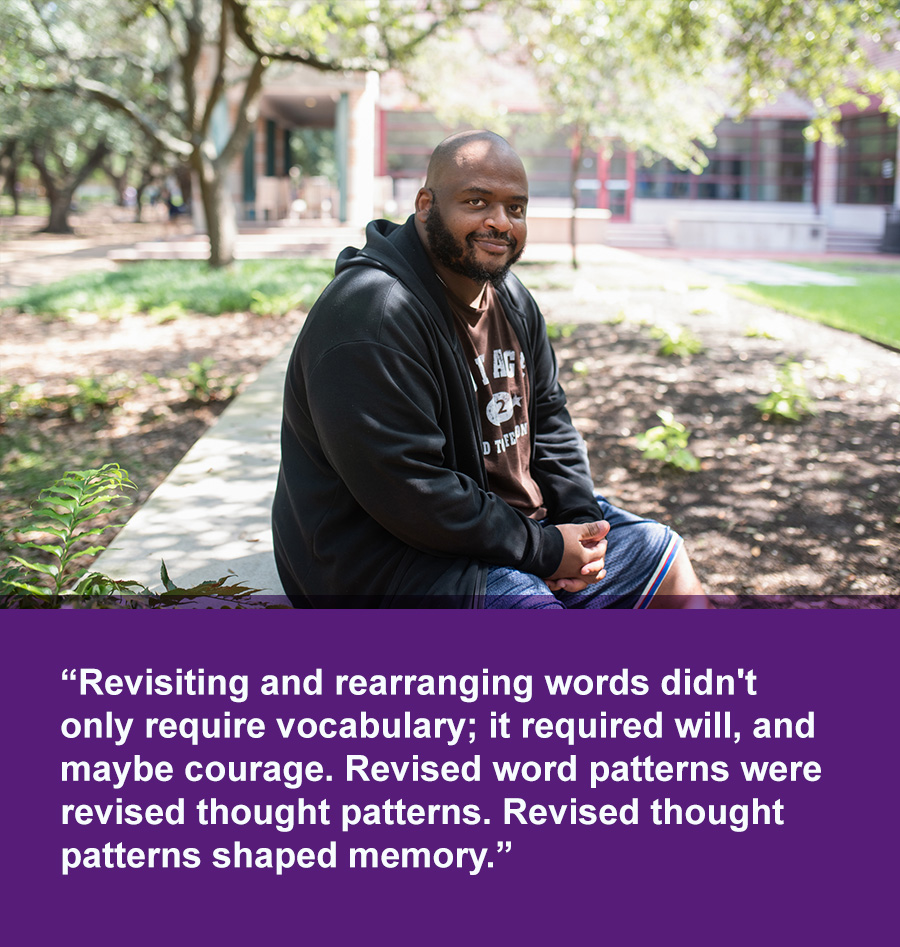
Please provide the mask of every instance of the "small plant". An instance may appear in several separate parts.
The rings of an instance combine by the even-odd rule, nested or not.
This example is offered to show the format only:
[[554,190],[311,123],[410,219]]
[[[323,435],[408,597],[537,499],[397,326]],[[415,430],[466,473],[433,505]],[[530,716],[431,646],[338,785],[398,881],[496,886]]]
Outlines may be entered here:
[[750,338],[761,338],[769,340],[777,340],[777,337],[772,335],[767,331],[754,326],[748,326],[744,333],[745,337]]
[[89,415],[120,405],[132,389],[118,374],[104,378],[90,377],[80,377],[70,380],[64,393],[43,395],[39,386],[34,385],[24,386],[14,385],[0,391],[0,418],[40,416],[57,411],[79,422],[84,421]]
[[754,405],[764,420],[776,419],[798,421],[808,415],[815,414],[814,401],[808,390],[800,363],[793,360],[786,360],[778,371],[775,384],[771,392]]
[[[156,594],[139,582],[113,579],[99,572],[90,572],[76,561],[97,554],[105,547],[97,545],[84,547],[85,540],[119,527],[120,523],[91,524],[123,507],[117,501],[127,498],[121,491],[135,488],[126,471],[114,463],[98,469],[68,471],[50,487],[41,492],[29,520],[17,531],[26,534],[39,534],[40,538],[52,537],[51,541],[28,541],[18,544],[21,551],[32,550],[44,553],[42,557],[13,555],[0,565],[0,607],[59,608],[65,605],[113,608],[158,608],[214,600],[219,605],[229,603],[238,608],[247,607],[250,597],[260,591],[242,584],[232,575],[213,580],[206,580],[188,588],[180,587],[170,579],[164,561],[159,571],[164,591]],[[262,607],[280,607],[263,602]]]
[[700,339],[684,327],[677,325],[669,326],[655,326],[651,328],[650,336],[661,341],[657,353],[664,356],[689,356],[703,352],[704,346]]
[[3,592],[47,597],[54,608],[64,593],[86,594],[97,578],[78,565],[76,561],[86,556],[93,556],[103,550],[102,546],[84,546],[84,541],[122,525],[115,523],[90,525],[99,517],[113,513],[121,506],[116,502],[126,497],[121,491],[135,488],[126,471],[115,464],[108,464],[98,469],[66,472],[62,478],[40,493],[29,520],[20,531],[26,534],[38,534],[52,539],[45,542],[27,541],[19,545],[24,550],[35,550],[45,553],[49,562],[15,556],[10,557],[15,566],[7,567],[2,578]]
[[227,400],[234,396],[240,380],[232,384],[227,383],[221,373],[214,370],[215,363],[213,357],[207,356],[201,360],[189,363],[187,372],[180,376],[182,386],[189,396],[191,400],[202,403],[208,403],[216,401]]
[[637,445],[646,459],[659,460],[664,464],[688,472],[694,472],[700,469],[700,462],[687,446],[690,434],[684,425],[674,420],[674,415],[666,410],[656,412],[662,423],[649,429],[637,436]]
[[29,416],[40,412],[43,406],[38,387],[33,385],[25,386],[14,384],[7,387],[0,388],[0,425],[12,418]]
[[547,323],[547,332],[548,338],[552,341],[558,341],[570,338],[577,327],[573,324]]
[[48,404],[56,405],[75,420],[80,422],[93,413],[117,406],[125,399],[131,389],[117,375],[106,378],[92,377],[77,377],[69,382],[74,391],[63,395],[53,396],[47,399]]

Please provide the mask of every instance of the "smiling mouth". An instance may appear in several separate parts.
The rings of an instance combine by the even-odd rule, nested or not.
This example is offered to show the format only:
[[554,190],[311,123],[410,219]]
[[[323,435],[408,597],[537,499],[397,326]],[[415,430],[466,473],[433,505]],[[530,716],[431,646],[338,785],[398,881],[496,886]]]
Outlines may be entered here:
[[468,238],[470,244],[477,244],[487,252],[494,254],[502,254],[513,251],[516,245],[515,241],[496,237],[488,235],[473,235]]

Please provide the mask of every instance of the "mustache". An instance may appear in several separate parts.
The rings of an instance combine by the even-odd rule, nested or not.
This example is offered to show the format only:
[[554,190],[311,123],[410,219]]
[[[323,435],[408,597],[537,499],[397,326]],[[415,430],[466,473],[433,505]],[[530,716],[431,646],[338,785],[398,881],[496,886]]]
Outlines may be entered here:
[[513,248],[517,245],[517,241],[508,234],[504,234],[496,231],[478,232],[467,235],[466,241],[470,244],[474,241],[480,239],[489,239],[496,242],[501,242]]

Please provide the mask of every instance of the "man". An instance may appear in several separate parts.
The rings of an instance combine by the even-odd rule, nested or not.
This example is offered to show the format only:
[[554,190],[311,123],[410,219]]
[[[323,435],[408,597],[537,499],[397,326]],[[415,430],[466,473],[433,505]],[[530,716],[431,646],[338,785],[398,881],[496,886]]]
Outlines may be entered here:
[[403,226],[376,220],[367,229],[366,247],[341,252],[333,279],[311,311],[296,344],[286,378],[281,467],[273,510],[275,555],[285,590],[296,605],[352,606],[573,607],[642,607],[663,600],[705,605],[704,595],[679,539],[665,526],[629,514],[595,498],[584,443],[571,425],[543,317],[531,296],[509,270],[525,249],[528,182],[521,161],[506,140],[488,131],[455,134],[435,149],[412,215]]

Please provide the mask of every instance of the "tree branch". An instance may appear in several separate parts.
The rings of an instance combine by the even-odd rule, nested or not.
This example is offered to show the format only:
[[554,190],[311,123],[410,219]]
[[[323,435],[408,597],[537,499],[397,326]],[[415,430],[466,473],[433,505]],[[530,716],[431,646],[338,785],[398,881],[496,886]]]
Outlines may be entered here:
[[68,92],[72,94],[83,94],[90,99],[126,115],[138,125],[147,137],[163,148],[181,157],[188,157],[192,151],[192,145],[178,138],[156,124],[142,111],[138,105],[106,84],[83,76],[79,76],[66,83],[49,86],[23,86],[29,92]]
[[207,135],[214,110],[225,87],[225,74],[227,54],[228,26],[228,8],[224,2],[221,7],[216,69],[214,79],[208,95],[204,112],[200,124],[200,134],[204,139]]
[[257,114],[256,102],[258,98],[258,94],[262,87],[263,77],[268,65],[268,60],[264,57],[255,61],[245,84],[240,105],[238,109],[234,127],[228,141],[216,159],[216,163],[221,167],[228,167],[237,156],[246,141],[247,132],[255,122]]
[[272,59],[288,62],[301,63],[322,71],[343,71],[361,67],[330,61],[322,60],[306,51],[293,52],[286,50],[277,51],[262,49],[255,38],[246,6],[238,0],[222,0],[223,4],[227,4],[231,11],[235,33],[246,49],[252,53],[259,59]]

